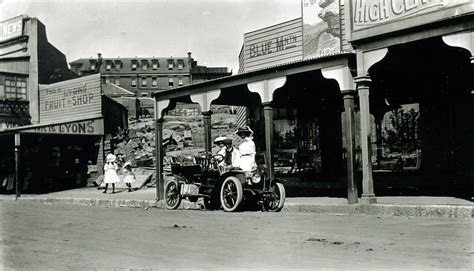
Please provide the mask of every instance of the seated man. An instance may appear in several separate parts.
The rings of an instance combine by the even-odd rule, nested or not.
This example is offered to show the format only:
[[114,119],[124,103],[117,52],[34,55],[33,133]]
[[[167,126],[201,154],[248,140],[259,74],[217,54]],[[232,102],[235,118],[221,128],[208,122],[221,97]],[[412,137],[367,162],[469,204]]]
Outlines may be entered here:
[[224,157],[224,160],[219,163],[219,166],[222,166],[226,168],[239,167],[239,163],[240,155],[239,151],[235,148],[233,147],[232,143],[232,139],[226,137],[221,141],[224,145],[224,147],[217,153]]

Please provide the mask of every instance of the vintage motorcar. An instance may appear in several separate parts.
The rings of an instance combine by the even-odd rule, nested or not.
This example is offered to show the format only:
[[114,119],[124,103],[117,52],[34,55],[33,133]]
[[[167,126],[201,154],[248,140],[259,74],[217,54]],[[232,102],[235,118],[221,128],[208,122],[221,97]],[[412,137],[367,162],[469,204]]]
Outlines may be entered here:
[[218,154],[208,157],[204,156],[196,157],[196,162],[188,164],[171,164],[171,179],[165,184],[165,202],[168,209],[178,209],[182,199],[186,199],[192,202],[197,202],[198,198],[202,198],[206,209],[214,210],[222,207],[224,211],[230,212],[237,211],[245,203],[251,203],[261,207],[262,210],[276,212],[280,211],[283,207],[285,200],[285,189],[281,181],[275,179],[273,180],[266,178],[265,169],[263,166],[258,166],[256,170],[247,173],[239,168],[220,166],[220,162],[224,160],[223,155]]

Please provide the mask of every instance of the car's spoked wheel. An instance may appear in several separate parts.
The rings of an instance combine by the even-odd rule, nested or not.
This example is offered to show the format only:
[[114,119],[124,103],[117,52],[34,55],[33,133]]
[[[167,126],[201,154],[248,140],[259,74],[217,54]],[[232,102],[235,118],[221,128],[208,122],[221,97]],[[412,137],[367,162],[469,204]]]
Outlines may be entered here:
[[286,194],[283,184],[277,182],[273,182],[270,188],[271,195],[264,200],[264,206],[265,210],[273,212],[279,212],[283,208],[285,200]]
[[227,177],[222,184],[220,196],[222,206],[225,211],[232,212],[237,210],[239,206],[242,201],[243,193],[242,185],[237,177]]
[[167,184],[165,188],[165,202],[167,209],[177,209],[181,202],[181,197],[179,193],[179,188],[178,183],[174,180],[170,180]]

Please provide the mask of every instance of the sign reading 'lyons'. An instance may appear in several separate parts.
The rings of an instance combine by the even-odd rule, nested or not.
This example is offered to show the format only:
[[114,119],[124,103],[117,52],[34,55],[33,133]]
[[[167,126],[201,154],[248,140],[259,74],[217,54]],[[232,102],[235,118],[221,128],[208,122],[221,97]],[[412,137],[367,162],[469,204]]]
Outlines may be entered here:
[[86,118],[92,118],[101,115],[101,104],[100,75],[98,74],[48,85],[40,85],[40,93],[39,97],[40,103],[40,122],[63,122],[71,119]]
[[26,129],[21,132],[28,133],[37,133],[60,134],[72,134],[95,135],[102,135],[104,132],[103,123],[103,119],[95,119],[91,120],[80,121],[67,123],[54,124]]
[[0,42],[2,42],[15,38],[19,37],[23,35],[23,18],[24,17],[20,16],[8,20],[6,21],[0,22]]

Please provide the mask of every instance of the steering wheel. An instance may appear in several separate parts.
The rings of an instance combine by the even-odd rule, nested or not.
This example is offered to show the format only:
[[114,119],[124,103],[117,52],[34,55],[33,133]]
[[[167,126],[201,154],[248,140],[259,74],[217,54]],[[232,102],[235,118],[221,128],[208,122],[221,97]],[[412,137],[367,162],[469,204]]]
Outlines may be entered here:
[[219,154],[216,154],[212,155],[209,159],[209,164],[212,165],[216,166],[225,159],[223,155]]

